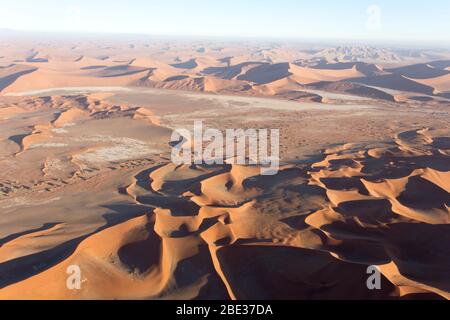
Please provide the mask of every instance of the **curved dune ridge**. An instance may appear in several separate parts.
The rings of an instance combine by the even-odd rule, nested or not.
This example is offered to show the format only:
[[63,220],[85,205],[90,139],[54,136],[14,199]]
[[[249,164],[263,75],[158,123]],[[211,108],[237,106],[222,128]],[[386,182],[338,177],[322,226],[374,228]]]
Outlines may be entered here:
[[[143,208],[140,215],[118,224],[98,229],[83,237],[59,246],[58,259],[47,250],[37,254],[47,258],[44,266],[33,268],[33,255],[23,250],[35,238],[46,239],[56,236],[68,226],[52,223],[38,230],[0,240],[0,299],[87,299],[169,298],[192,299],[307,299],[450,298],[450,139],[445,132],[436,132],[425,128],[398,134],[390,143],[371,145],[349,144],[332,147],[324,151],[319,161],[306,165],[285,165],[276,176],[261,176],[258,168],[233,165],[213,166],[164,164],[149,168],[133,177],[127,185],[119,190]],[[68,290],[66,286],[66,269],[72,265],[79,265],[82,272],[82,290]],[[366,286],[367,268],[375,264],[382,273],[382,290],[369,291]]]
[[[387,49],[364,47],[343,47],[309,50],[292,48],[284,45],[262,49],[258,46],[241,47],[230,43],[228,48],[218,48],[212,43],[199,48],[192,44],[163,43],[121,45],[116,43],[110,46],[82,43],[71,48],[60,45],[58,53],[41,44],[36,44],[24,52],[5,51],[0,68],[0,91],[2,95],[52,88],[93,86],[114,87],[144,87],[228,94],[275,96],[292,100],[303,100],[327,103],[326,97],[303,97],[302,89],[328,84],[330,92],[345,93],[359,97],[378,98],[393,102],[441,101],[449,98],[450,74],[448,60],[433,60],[439,57],[446,58],[445,54],[428,55],[425,51],[410,57],[408,51],[395,52]],[[390,90],[397,91],[404,99],[393,98]],[[341,85],[342,81],[356,88],[344,89]]]

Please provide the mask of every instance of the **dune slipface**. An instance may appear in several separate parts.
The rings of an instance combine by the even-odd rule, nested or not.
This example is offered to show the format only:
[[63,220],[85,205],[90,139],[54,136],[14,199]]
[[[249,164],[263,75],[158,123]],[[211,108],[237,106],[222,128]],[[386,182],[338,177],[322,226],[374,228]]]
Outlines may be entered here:
[[[0,58],[0,259],[0,299],[240,299],[450,299],[450,147],[449,52],[442,50],[406,50],[360,46],[342,47],[281,44],[199,42],[139,39],[65,42],[16,41],[9,39]],[[237,164],[175,164],[171,157],[174,129],[190,129],[200,119],[206,129],[279,129],[280,168],[274,176],[263,175],[260,166]],[[369,270],[379,270],[380,289],[373,290],[368,286]],[[70,280],[74,270],[79,272],[79,287],[72,288]]]

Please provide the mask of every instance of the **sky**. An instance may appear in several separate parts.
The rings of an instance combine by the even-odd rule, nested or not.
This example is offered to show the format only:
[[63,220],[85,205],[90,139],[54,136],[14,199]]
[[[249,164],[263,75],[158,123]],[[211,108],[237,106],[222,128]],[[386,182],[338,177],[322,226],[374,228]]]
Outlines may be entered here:
[[0,0],[0,28],[29,31],[100,33],[124,33],[181,36],[243,37],[281,39],[330,39],[444,42],[450,44],[450,0],[438,0],[417,1],[409,0],[307,0],[140,0]]

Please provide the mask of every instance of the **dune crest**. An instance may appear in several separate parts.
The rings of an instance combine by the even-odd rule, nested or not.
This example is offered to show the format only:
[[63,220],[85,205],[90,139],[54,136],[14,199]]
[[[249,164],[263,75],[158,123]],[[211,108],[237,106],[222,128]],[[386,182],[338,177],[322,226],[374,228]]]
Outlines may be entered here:
[[[49,299],[58,298],[76,299],[151,298],[200,298],[213,291],[216,297],[236,299],[255,297],[254,285],[259,298],[279,297],[290,298],[403,298],[419,296],[450,298],[448,248],[440,242],[447,240],[450,214],[449,156],[438,150],[450,150],[450,143],[426,128],[398,134],[392,143],[375,147],[358,144],[346,144],[325,150],[321,160],[306,166],[287,166],[274,177],[261,177],[257,168],[233,166],[177,166],[169,164],[142,171],[124,191],[137,203],[148,208],[148,212],[139,217],[106,229],[96,231],[79,242],[67,258],[48,267],[45,271],[0,289],[0,298],[24,297]],[[62,279],[68,266],[77,263],[84,266],[83,290],[74,292],[65,290]],[[383,291],[371,292],[363,289],[360,282],[368,265],[378,265],[383,275]],[[248,270],[253,273],[248,287],[241,285],[239,273]],[[0,247],[0,257],[5,257],[5,250],[24,240],[20,238]],[[262,270],[260,262],[269,257],[274,264],[273,268],[266,264]],[[273,276],[273,281],[262,280],[266,271]],[[42,285],[51,281],[52,295],[48,295],[48,288]],[[50,235],[58,230],[56,226],[44,232]]]
[[193,44],[173,43],[142,43],[125,46],[115,43],[108,46],[86,43],[70,47],[62,46],[57,54],[40,43],[32,45],[30,49],[19,53],[6,50],[0,68],[0,93],[4,95],[51,88],[74,87],[142,87],[227,94],[274,96],[285,99],[299,101],[326,102],[329,98],[320,96],[304,97],[302,91],[307,86],[317,87],[326,86],[328,91],[347,94],[351,96],[381,99],[392,102],[437,101],[449,98],[448,55],[440,51],[415,51],[359,46],[343,46],[313,50],[292,47],[285,44],[275,48],[271,45],[264,49],[257,46],[238,46],[234,44],[220,50],[212,43],[200,48]]

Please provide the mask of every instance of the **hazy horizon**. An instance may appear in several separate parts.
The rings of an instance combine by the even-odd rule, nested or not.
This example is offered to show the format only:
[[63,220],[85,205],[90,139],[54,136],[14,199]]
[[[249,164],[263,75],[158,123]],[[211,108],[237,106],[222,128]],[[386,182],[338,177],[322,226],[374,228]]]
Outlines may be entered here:
[[242,3],[234,0],[214,3],[199,0],[188,3],[177,0],[147,2],[139,0],[130,5],[123,1],[110,1],[102,0],[91,3],[85,0],[69,1],[43,0],[37,8],[35,2],[27,0],[10,3],[0,0],[0,29],[6,29],[31,32],[106,34],[152,35],[164,37],[249,38],[257,39],[347,41],[431,43],[446,45],[450,43],[450,37],[441,31],[450,29],[450,21],[445,17],[450,8],[450,4],[439,0],[432,0],[426,3],[409,3],[405,1],[358,1],[352,0],[342,3],[326,0],[319,3],[285,0],[261,4],[261,1],[251,0]]
[[0,28],[0,37],[11,40],[11,35],[17,40],[23,39],[27,40],[31,37],[36,41],[56,40],[79,41],[85,39],[111,41],[148,41],[149,37],[154,41],[175,41],[198,42],[200,43],[205,41],[213,43],[245,43],[257,45],[259,44],[263,45],[276,44],[282,45],[319,46],[337,47],[342,46],[358,46],[381,47],[388,47],[402,49],[440,49],[445,50],[450,48],[450,42],[434,41],[423,41],[419,43],[412,40],[357,39],[341,38],[290,38],[255,36],[217,36],[173,34],[137,33],[103,32],[52,31],[42,31],[24,30],[5,28]]

